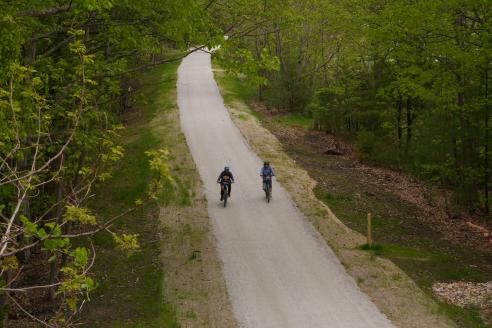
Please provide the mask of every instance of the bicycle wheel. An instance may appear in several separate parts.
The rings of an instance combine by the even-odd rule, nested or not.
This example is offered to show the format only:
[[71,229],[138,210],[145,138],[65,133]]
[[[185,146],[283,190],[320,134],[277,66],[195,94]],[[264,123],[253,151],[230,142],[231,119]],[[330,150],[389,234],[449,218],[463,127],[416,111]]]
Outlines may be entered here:
[[224,193],[223,198],[224,206],[223,204],[224,208],[225,208],[227,204],[228,194],[228,187],[226,184],[224,187]]
[[267,182],[264,182],[263,186],[264,188],[265,195],[267,202],[270,202],[271,197],[269,185]]

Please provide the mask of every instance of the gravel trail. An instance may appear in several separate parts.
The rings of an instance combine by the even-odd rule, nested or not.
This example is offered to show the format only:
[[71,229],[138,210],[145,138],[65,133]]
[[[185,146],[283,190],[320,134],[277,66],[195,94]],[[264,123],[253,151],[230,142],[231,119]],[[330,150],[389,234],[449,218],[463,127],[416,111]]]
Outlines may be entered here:
[[[266,203],[261,187],[259,172],[262,162],[250,148],[230,118],[213,77],[209,53],[198,51],[185,58],[178,71],[178,99],[182,127],[204,184],[209,213],[218,243],[219,253],[224,265],[224,272],[235,315],[241,327],[298,328],[304,327],[311,328],[325,327],[336,328],[388,328],[393,326],[347,274],[337,258],[293,204],[287,192],[275,180],[273,184],[273,199],[271,203]],[[232,188],[232,196],[225,210],[219,201],[219,186],[216,182],[217,176],[226,164],[230,166],[236,181]]]

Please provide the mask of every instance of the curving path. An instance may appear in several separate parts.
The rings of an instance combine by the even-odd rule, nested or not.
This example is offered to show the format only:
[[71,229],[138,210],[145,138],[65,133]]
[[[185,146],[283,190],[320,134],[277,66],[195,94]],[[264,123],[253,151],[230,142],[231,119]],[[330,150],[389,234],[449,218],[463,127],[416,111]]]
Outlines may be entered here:
[[[213,77],[211,69],[210,55],[204,52],[195,52],[183,60],[178,72],[178,102],[180,109],[182,128],[204,183],[209,212],[218,243],[219,253],[224,265],[224,272],[235,315],[241,327],[298,328],[305,327],[310,328],[325,327],[342,328],[388,328],[394,326],[358,288],[352,278],[347,274],[337,258],[293,204],[287,192],[278,184],[274,182],[273,199],[270,204],[265,203],[259,172],[262,162],[250,148],[230,118]],[[219,202],[219,187],[216,180],[225,163],[229,165],[236,178],[228,208],[224,209]]]

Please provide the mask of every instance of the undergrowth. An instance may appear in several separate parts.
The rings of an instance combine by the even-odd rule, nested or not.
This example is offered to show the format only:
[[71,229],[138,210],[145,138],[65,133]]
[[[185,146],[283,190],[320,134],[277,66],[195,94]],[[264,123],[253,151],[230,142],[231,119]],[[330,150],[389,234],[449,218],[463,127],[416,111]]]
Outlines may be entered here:
[[[159,219],[159,205],[173,203],[188,205],[190,196],[182,181],[176,176],[174,185],[166,185],[158,200],[149,203],[135,212],[125,217],[114,226],[116,230],[139,235],[140,250],[127,258],[113,249],[111,235],[105,232],[97,235],[93,240],[98,252],[95,268],[95,274],[99,281],[98,287],[88,308],[85,327],[152,328],[175,328],[180,327],[177,321],[175,309],[170,300],[164,299],[164,270],[160,260]],[[145,191],[151,175],[146,152],[167,146],[152,125],[158,115],[175,106],[173,93],[175,86],[178,63],[161,66],[136,78],[141,86],[133,112],[129,113],[126,118],[128,122],[122,136],[125,148],[125,157],[110,179],[95,191],[98,196],[91,207],[100,215],[109,217],[132,205]]]

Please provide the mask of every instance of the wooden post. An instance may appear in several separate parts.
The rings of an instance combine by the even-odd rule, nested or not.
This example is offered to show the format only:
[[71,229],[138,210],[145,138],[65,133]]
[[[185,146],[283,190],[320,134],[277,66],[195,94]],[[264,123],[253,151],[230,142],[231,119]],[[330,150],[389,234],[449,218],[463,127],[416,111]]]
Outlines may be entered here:
[[372,217],[371,213],[368,213],[367,216],[367,243],[369,247],[372,247]]

